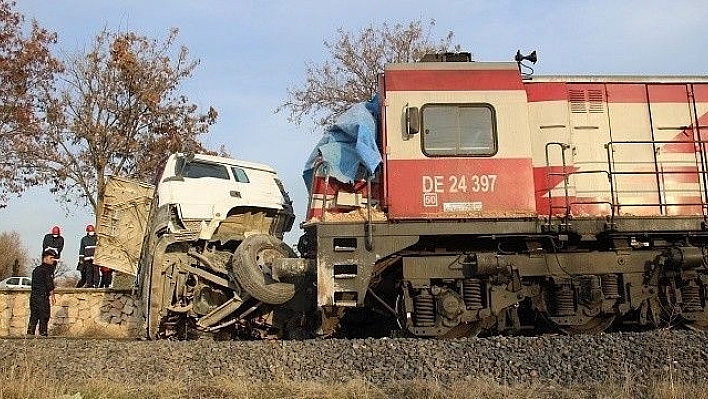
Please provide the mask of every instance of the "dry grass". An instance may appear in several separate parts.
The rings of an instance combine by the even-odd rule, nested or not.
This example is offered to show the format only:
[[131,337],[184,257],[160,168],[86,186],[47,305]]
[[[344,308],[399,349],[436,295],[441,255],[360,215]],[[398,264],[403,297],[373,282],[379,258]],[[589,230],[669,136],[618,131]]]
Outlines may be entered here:
[[[0,379],[0,399],[41,398],[85,399],[119,399],[232,398],[263,399],[289,398],[296,399],[318,398],[337,399],[412,399],[416,398],[437,399],[460,399],[465,398],[498,399],[514,398],[525,399],[537,398],[560,399],[569,398],[594,399],[598,398],[627,399],[631,398],[672,399],[685,398],[708,399],[708,391],[702,386],[680,383],[669,379],[649,384],[638,384],[633,381],[615,382],[570,388],[544,384],[512,387],[499,384],[493,381],[475,380],[457,384],[453,386],[444,386],[435,381],[416,381],[400,383],[393,387],[378,388],[365,381],[355,379],[347,382],[323,383],[276,380],[267,383],[218,378],[206,381],[161,381],[148,385],[140,385],[127,381],[119,382],[106,379],[55,381],[46,378],[46,373],[21,362],[15,362],[13,367],[2,370],[3,375]],[[61,360],[57,358],[57,367],[61,367]]]
[[[635,373],[629,367],[613,381],[568,387],[546,382],[520,386],[507,386],[490,379],[476,379],[445,385],[436,380],[402,381],[387,387],[378,387],[361,378],[326,383],[310,381],[292,381],[275,374],[270,382],[257,382],[220,376],[208,379],[179,379],[172,375],[165,375],[161,380],[148,384],[135,382],[142,376],[136,375],[136,380],[119,381],[109,376],[94,378],[56,378],[62,366],[61,352],[57,354],[55,361],[47,365],[28,355],[31,351],[20,350],[0,356],[0,399],[48,398],[79,399],[173,399],[181,398],[306,399],[312,398],[325,399],[461,399],[465,398],[498,399],[516,398],[521,399],[625,399],[636,398],[659,399],[708,399],[708,386],[678,381],[671,370],[660,380],[648,381]],[[84,375],[101,376],[100,369]],[[177,371],[176,375],[185,375]]]

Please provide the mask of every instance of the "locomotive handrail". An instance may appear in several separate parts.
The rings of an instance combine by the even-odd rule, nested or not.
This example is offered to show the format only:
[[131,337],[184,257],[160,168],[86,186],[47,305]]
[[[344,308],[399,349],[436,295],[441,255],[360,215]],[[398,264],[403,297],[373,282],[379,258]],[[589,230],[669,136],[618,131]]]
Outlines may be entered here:
[[[313,213],[313,204],[315,192],[315,188],[316,180],[315,178],[318,174],[321,167],[326,167],[326,162],[320,158],[315,161],[313,169],[312,180],[310,183],[310,190],[308,202],[307,213],[307,220],[314,216]],[[321,220],[324,221],[325,208],[327,196],[326,189],[328,185],[329,181],[329,172],[327,172],[325,176],[325,191],[324,196],[322,202],[322,213]]]
[[[707,126],[701,124],[701,119],[698,112],[696,101],[688,101],[692,104],[691,121],[691,126],[693,126],[694,138],[697,132],[697,137],[701,138],[701,129],[705,129]],[[700,152],[699,150],[700,158],[700,164],[703,173],[708,172],[708,159],[706,159],[706,147],[705,142],[699,141]],[[708,222],[708,208],[706,204],[703,204],[702,207],[704,222],[703,221],[704,227]],[[704,184],[702,184],[703,192],[702,198],[708,201],[708,183],[705,182],[705,174],[704,177]],[[691,90],[693,90],[693,86],[691,86]]]
[[[371,204],[372,200],[371,195],[371,182],[372,176],[367,177],[367,215],[365,235],[366,240],[365,244],[367,249],[370,250],[373,248],[373,231],[371,209]],[[313,205],[315,193],[315,178],[320,173],[320,169],[327,168],[327,164],[323,159],[318,159],[315,163],[313,169],[313,177],[310,186],[307,213],[307,217],[308,221],[313,216]],[[324,191],[322,199],[320,221],[324,222],[326,217],[327,197],[327,190],[329,186],[330,174],[329,169],[325,169]]]
[[[610,172],[606,170],[588,170],[584,171],[573,171],[565,173],[557,172],[549,172],[548,175],[553,175],[564,176],[565,179],[571,175],[588,174],[602,173],[606,174],[610,183],[610,194],[611,198],[614,198],[614,191],[612,183],[612,178]],[[615,208],[613,201],[569,201],[568,197],[566,197],[566,202],[567,206],[566,213],[566,217],[570,217],[570,205],[581,205],[602,204],[606,204],[610,206],[612,218],[614,217]],[[554,206],[551,204],[550,209],[560,208],[562,206]],[[549,215],[549,221],[551,216],[553,215]]]
[[[646,171],[637,171],[635,172],[611,172],[614,175],[653,175],[660,174],[658,175],[681,174],[691,174],[704,175],[708,175],[708,172],[694,171],[660,171],[656,172]],[[581,173],[581,172],[572,172],[568,174]],[[610,172],[606,171],[601,171],[609,174]],[[594,171],[597,172],[599,171]]]
[[[684,141],[666,140],[620,140],[608,142],[605,146],[607,152],[610,171],[611,175],[656,175],[658,203],[626,204],[614,204],[612,209],[627,206],[658,206],[663,211],[668,206],[701,206],[704,219],[707,217],[706,211],[708,206],[705,201],[708,199],[708,169],[705,164],[706,160],[704,159],[705,145],[708,141],[702,140],[688,140]],[[631,171],[621,172],[612,170],[614,163],[612,159],[612,155],[615,151],[613,147],[617,145],[652,145],[654,156],[654,171]],[[661,176],[668,175],[683,175],[681,174],[696,175],[701,177],[698,182],[702,194],[700,203],[696,202],[670,202],[662,201],[661,184]],[[679,162],[659,162],[656,157],[659,152],[656,147],[657,144],[690,144],[694,146],[694,153],[698,151],[701,155],[701,162],[694,156],[693,160],[696,170],[685,171],[667,170],[659,169],[659,164],[665,164],[669,166],[679,164]],[[613,196],[613,201],[617,201]]]
[[708,140],[689,140],[685,141],[665,140],[616,140],[618,141],[613,140],[608,142],[607,145],[620,144],[708,144]]
[[[611,174],[606,170],[572,171],[567,171],[567,167],[565,151],[571,148],[570,144],[558,142],[550,142],[545,145],[546,166],[550,167],[549,147],[554,146],[559,146],[561,150],[562,168],[563,172],[548,172],[546,175],[546,186],[550,189],[548,190],[549,206],[548,225],[549,227],[554,214],[553,210],[562,207],[565,211],[564,219],[566,220],[570,217],[571,211],[571,205],[584,204],[609,204],[611,208],[612,216],[614,218],[614,207],[611,201],[593,201],[583,202],[577,201],[569,202],[568,176],[579,174],[606,173],[610,184],[610,188],[611,198],[614,198],[614,191]],[[563,176],[564,188],[565,206],[554,206],[552,199],[552,192],[550,176]]]
[[[573,171],[568,169],[566,150],[570,149],[571,145],[560,142],[550,142],[546,144],[545,149],[546,167],[551,168],[550,155],[550,148],[556,146],[560,148],[561,162],[561,172],[546,172],[546,186],[548,190],[549,211],[547,225],[551,224],[553,218],[561,218],[566,221],[571,215],[572,206],[582,204],[607,204],[610,208],[610,226],[614,226],[614,219],[622,207],[638,207],[655,206],[660,207],[662,213],[666,212],[666,207],[677,206],[701,206],[705,219],[708,208],[708,165],[702,165],[707,162],[702,152],[705,148],[708,141],[704,140],[678,141],[672,140],[620,140],[608,142],[605,146],[607,153],[607,169]],[[659,144],[674,144],[693,145],[696,152],[701,152],[701,160],[694,156],[690,163],[678,161],[661,162],[655,158],[651,163],[654,167],[654,171],[649,170],[637,171],[627,171],[617,170],[616,162],[613,156],[618,145],[650,145],[655,146]],[[631,175],[652,175],[657,177],[657,194],[660,202],[624,203],[620,204],[618,194],[616,176],[628,176]],[[569,177],[574,175],[601,173],[607,174],[609,185],[609,201],[571,201],[569,194]],[[699,175],[698,187],[702,194],[700,201],[677,201],[667,202],[663,197],[661,191],[663,181],[660,177],[667,175]],[[554,205],[551,183],[551,176],[559,176],[563,177],[564,205]],[[661,167],[681,166],[689,166],[692,170],[666,170]],[[563,209],[563,214],[554,212],[559,209]],[[654,154],[658,152],[654,146]]]
[[371,182],[372,176],[368,176],[367,179],[367,223],[365,235],[365,248],[370,251],[373,249],[373,229],[371,213]]
[[[567,143],[555,142],[550,142],[545,144],[545,153],[546,167],[550,168],[549,148],[552,146],[559,146],[561,151],[562,167],[564,179],[564,190],[566,207],[565,205],[565,219],[570,215],[570,205],[568,202],[568,182],[566,168],[567,164],[566,163],[565,150],[571,147]],[[546,174],[546,186],[550,189],[548,190],[549,212],[548,225],[550,226],[554,208],[552,198],[552,192],[550,179],[551,173]]]
[[323,162],[323,166],[326,170],[324,184],[324,192],[322,195],[321,215],[320,217],[321,222],[324,222],[326,218],[326,212],[328,197],[327,191],[329,186],[330,174],[329,169],[327,164]]

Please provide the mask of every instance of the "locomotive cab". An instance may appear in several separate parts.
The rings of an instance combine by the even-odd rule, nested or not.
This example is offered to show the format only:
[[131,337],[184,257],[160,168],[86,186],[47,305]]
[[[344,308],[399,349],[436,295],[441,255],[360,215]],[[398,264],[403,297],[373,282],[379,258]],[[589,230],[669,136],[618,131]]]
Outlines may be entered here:
[[525,93],[516,63],[438,62],[422,62],[413,64],[391,64],[386,66],[382,84],[385,95],[383,140],[384,154],[385,203],[388,219],[452,219],[478,217],[536,216],[530,136]]

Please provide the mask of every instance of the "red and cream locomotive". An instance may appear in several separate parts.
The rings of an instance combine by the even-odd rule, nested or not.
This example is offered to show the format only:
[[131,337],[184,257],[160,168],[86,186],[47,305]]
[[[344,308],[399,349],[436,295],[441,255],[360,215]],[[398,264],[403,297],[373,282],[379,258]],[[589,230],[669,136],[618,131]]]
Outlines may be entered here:
[[313,165],[309,204],[300,251],[317,266],[317,304],[325,314],[323,331],[334,331],[346,315],[365,308],[372,314],[390,314],[410,335],[429,337],[471,336],[483,331],[509,332],[549,325],[567,333],[600,332],[617,323],[649,327],[676,325],[708,329],[706,250],[708,243],[708,151],[708,77],[678,76],[529,76],[522,73],[521,62],[470,62],[468,53],[432,55],[422,62],[387,65],[380,79],[376,142],[381,161],[374,171],[345,182],[332,176],[330,166],[322,159]]

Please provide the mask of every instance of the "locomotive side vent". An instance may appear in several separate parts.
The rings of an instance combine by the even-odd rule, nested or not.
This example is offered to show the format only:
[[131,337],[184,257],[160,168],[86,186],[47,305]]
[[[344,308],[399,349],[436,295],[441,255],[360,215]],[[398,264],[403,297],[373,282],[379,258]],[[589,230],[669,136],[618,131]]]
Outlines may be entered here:
[[336,252],[352,252],[356,250],[357,246],[357,239],[354,237],[338,237],[333,239],[333,250]]
[[341,277],[345,277],[356,276],[358,272],[358,268],[356,264],[334,264],[334,278]]
[[568,92],[570,105],[572,113],[586,113],[585,91],[581,90],[576,90],[570,89]]
[[601,113],[605,112],[604,105],[604,98],[602,90],[593,89],[587,90],[569,89],[568,94],[571,112],[574,113]]
[[590,113],[604,113],[603,98],[603,94],[601,90],[588,90],[588,94],[589,110]]
[[353,291],[344,291],[340,292],[334,292],[334,301],[335,305],[340,306],[356,306],[357,302],[358,296],[357,292]]

